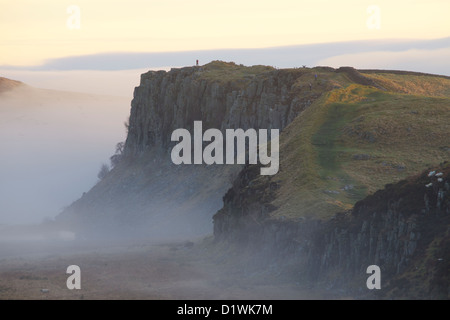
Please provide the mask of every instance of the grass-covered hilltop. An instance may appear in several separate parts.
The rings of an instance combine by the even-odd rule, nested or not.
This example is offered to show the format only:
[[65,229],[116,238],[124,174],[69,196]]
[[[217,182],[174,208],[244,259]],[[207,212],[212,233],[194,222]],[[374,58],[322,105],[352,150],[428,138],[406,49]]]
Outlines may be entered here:
[[[294,70],[301,75],[292,88],[299,96],[319,94],[321,96],[288,125],[281,136],[280,159],[280,173],[269,179],[280,186],[272,203],[277,209],[272,214],[279,217],[294,218],[301,216],[328,218],[338,211],[349,209],[358,201],[389,183],[393,183],[450,159],[450,78],[405,72],[373,71],[359,71],[349,68],[334,69],[318,68]],[[269,178],[261,177],[255,181]],[[311,82],[312,90],[308,89]]]
[[[80,233],[97,235],[103,231],[118,234],[148,237],[190,237],[214,233],[214,245],[220,254],[242,253],[260,268],[288,270],[302,283],[321,284],[357,296],[368,297],[365,285],[367,265],[380,265],[386,290],[378,293],[380,297],[448,298],[450,284],[444,268],[450,268],[444,253],[449,251],[450,183],[449,172],[450,146],[450,77],[402,71],[376,70],[359,70],[349,67],[334,68],[326,67],[279,69],[267,66],[244,66],[229,62],[214,61],[206,65],[173,69],[169,71],[150,71],[141,75],[140,85],[135,89],[124,148],[113,169],[94,187],[64,211],[56,220],[70,225]],[[271,176],[260,175],[259,165],[173,165],[170,156],[172,147],[171,134],[175,129],[184,128],[192,132],[193,122],[203,120],[203,129],[280,129],[279,172]]]
[[[359,200],[390,183],[396,182],[450,159],[450,77],[403,71],[375,70],[358,70],[348,67],[336,69],[326,67],[283,69],[279,70],[268,66],[255,66],[247,67],[233,63],[214,61],[198,69],[196,81],[206,81],[232,88],[237,91],[248,89],[256,80],[274,82],[273,75],[293,78],[291,86],[280,88],[278,93],[289,95],[290,100],[305,101],[304,105],[297,110],[295,118],[283,130],[280,140],[280,172],[272,177],[256,177],[255,184],[267,180],[279,185],[273,205],[278,208],[272,214],[279,217],[290,218],[309,216],[328,218],[337,212],[349,209]],[[240,117],[251,116],[259,111],[248,107],[244,102],[240,111]],[[285,114],[293,111],[286,107]],[[276,102],[271,109],[277,107]]]

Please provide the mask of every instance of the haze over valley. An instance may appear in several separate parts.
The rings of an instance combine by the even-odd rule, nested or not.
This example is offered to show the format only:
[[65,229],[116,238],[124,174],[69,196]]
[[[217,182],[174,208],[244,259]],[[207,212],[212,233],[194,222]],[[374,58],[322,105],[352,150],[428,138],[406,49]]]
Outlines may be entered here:
[[[44,218],[53,219],[61,210],[84,192],[88,191],[98,181],[97,174],[103,162],[109,163],[109,158],[114,152],[116,143],[124,141],[126,134],[124,124],[129,114],[130,99],[126,97],[101,95],[52,90],[35,88],[22,83],[0,93],[0,145],[2,149],[0,194],[1,208],[0,224],[40,223]],[[8,80],[2,79],[1,86],[6,87]]]

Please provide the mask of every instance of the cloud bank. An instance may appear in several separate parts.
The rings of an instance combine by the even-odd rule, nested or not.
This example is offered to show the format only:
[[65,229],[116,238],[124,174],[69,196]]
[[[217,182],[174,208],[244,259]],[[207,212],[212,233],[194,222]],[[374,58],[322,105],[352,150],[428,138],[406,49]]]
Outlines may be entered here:
[[[282,68],[293,67],[298,67],[303,65],[312,66],[327,64],[339,65],[351,65],[360,68],[390,68],[450,75],[450,59],[443,59],[450,49],[450,37],[431,40],[407,40],[403,39],[393,40],[357,41],[276,47],[257,49],[238,49],[145,53],[132,53],[128,52],[116,53],[106,53],[90,55],[67,57],[49,60],[42,65],[23,67],[0,66],[0,69],[11,70],[52,71],[85,70],[101,70],[105,71],[160,68],[170,66],[186,66],[193,65],[197,59],[203,64],[216,60],[232,61],[246,65],[264,64]],[[430,63],[430,57],[438,59],[434,62]]]

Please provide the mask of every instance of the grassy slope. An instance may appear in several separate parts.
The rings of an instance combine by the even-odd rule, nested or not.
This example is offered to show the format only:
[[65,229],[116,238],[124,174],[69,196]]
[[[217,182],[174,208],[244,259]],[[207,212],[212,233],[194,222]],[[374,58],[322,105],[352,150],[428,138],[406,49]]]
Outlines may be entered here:
[[375,88],[354,84],[343,76],[335,73],[327,73],[318,76],[321,81],[338,83],[341,87],[328,92],[288,126],[281,137],[280,156],[280,171],[273,179],[282,185],[273,204],[279,208],[272,214],[276,217],[296,218],[306,216],[326,218],[339,211],[351,208],[356,201],[390,183],[397,181],[431,166],[450,159],[450,79],[432,76],[404,75],[384,73],[366,75],[388,90],[384,91]]

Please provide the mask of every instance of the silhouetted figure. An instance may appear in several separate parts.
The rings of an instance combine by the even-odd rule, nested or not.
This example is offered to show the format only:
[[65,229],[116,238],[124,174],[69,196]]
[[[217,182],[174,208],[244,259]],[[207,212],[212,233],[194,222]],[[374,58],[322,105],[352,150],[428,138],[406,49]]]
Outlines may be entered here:
[[316,82],[317,80],[317,74],[314,75]]
[[196,62],[196,66],[199,66],[199,60],[197,58]]

